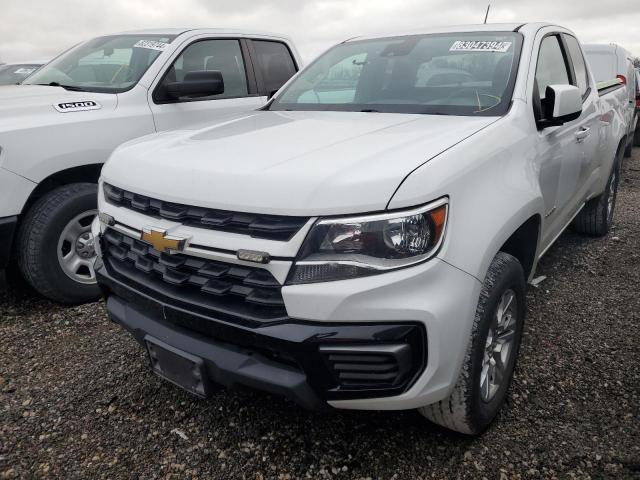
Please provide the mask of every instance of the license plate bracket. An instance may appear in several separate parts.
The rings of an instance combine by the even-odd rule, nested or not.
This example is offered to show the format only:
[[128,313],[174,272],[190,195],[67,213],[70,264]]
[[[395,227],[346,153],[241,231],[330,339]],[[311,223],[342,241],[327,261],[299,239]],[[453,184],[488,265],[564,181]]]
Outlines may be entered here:
[[202,359],[196,356],[176,348],[146,334],[144,339],[153,372],[161,378],[170,382],[199,397],[206,397],[209,392],[209,383],[206,374],[206,368]]

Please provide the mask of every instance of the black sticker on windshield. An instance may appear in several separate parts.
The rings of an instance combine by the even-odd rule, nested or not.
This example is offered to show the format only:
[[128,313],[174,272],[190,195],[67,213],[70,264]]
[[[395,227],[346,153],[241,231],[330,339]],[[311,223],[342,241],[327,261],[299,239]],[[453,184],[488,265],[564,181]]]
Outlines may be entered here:
[[82,111],[97,110],[101,108],[100,104],[94,101],[78,101],[76,102],[70,102],[54,104],[54,107],[58,112],[65,113]]
[[506,53],[510,48],[513,42],[504,41],[455,41],[448,51],[474,52],[477,51],[493,52]]

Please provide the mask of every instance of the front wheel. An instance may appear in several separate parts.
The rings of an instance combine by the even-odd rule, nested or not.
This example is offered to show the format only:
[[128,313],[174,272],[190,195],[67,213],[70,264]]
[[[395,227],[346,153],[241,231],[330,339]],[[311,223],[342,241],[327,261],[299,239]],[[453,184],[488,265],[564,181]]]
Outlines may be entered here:
[[519,261],[507,253],[499,252],[492,261],[482,288],[469,342],[459,377],[450,396],[440,402],[424,407],[419,410],[427,419],[448,429],[471,435],[478,435],[488,427],[497,414],[504,401],[513,375],[520,344],[524,322],[526,285],[524,272]]
[[39,199],[29,210],[20,227],[17,240],[18,264],[22,275],[33,288],[47,298],[65,304],[77,304],[97,299],[100,294],[96,281],[93,266],[95,259],[94,240],[90,230],[91,224],[97,212],[97,185],[88,183],[77,183],[59,187]]

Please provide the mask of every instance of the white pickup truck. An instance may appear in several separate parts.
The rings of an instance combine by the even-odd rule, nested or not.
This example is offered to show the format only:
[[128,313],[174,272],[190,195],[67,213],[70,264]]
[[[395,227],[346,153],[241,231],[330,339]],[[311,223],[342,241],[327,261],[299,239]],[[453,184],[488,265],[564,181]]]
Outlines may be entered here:
[[96,211],[97,183],[101,166],[116,147],[126,141],[152,133],[215,120],[242,111],[250,111],[264,105],[269,95],[280,87],[297,71],[300,61],[293,44],[286,38],[276,35],[236,30],[204,29],[175,29],[121,33],[92,39],[69,50],[33,74],[21,85],[0,87],[0,270],[7,266],[15,273],[20,274],[40,293],[56,301],[67,303],[83,302],[99,296],[93,269],[94,253],[90,225]]
[[636,107],[636,84],[635,80],[636,74],[631,53],[617,44],[586,44],[584,49],[587,62],[590,66],[600,94],[607,97],[607,101],[620,110],[626,126],[626,137],[627,141],[624,152],[624,157],[630,157],[634,143],[634,136],[638,122],[638,117]]
[[204,129],[164,133],[134,141],[116,150],[102,171],[98,201],[99,215],[91,229],[100,239],[96,272],[111,318],[131,332],[147,350],[155,373],[197,395],[208,396],[212,384],[245,385],[290,397],[309,408],[382,409],[418,409],[432,421],[469,435],[482,432],[496,415],[507,394],[524,328],[526,282],[534,275],[537,262],[568,225],[587,235],[605,235],[612,224],[625,131],[619,112],[600,99],[577,38],[567,29],[547,24],[500,24],[462,27],[384,37],[354,38],[333,47],[289,81],[263,110],[221,121]]

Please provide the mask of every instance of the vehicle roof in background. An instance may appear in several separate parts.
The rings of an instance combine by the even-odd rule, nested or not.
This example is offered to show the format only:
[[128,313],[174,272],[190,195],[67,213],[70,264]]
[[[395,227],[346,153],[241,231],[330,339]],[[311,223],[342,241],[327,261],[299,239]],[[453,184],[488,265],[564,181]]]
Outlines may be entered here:
[[118,32],[99,36],[124,35],[173,35],[177,36],[189,32],[194,34],[205,33],[217,33],[223,35],[235,34],[249,36],[262,36],[278,38],[289,40],[289,37],[278,33],[268,32],[256,30],[250,30],[238,28],[205,28],[201,27],[197,28],[187,28],[146,29]]

